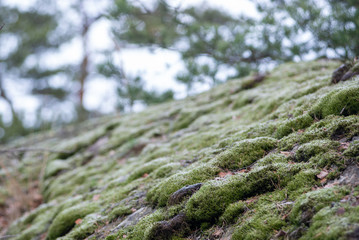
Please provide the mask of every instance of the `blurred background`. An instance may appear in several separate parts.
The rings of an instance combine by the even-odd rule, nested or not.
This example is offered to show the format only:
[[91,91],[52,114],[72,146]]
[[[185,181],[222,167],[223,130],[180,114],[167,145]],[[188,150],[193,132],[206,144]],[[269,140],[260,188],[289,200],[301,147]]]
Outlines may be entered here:
[[34,132],[111,113],[124,113],[141,110],[150,105],[181,98],[209,89],[228,80],[269,70],[282,62],[310,60],[318,58],[333,58],[345,61],[359,55],[359,1],[355,0],[217,0],[85,0],[0,0],[0,143]]

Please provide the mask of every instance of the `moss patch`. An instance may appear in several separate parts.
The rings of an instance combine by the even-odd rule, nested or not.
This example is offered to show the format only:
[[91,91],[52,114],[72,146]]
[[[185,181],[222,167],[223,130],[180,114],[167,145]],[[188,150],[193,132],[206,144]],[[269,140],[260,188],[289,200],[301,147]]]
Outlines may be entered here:
[[252,139],[244,140],[237,143],[232,147],[219,155],[216,160],[214,164],[224,169],[237,169],[249,166],[255,161],[263,157],[268,152],[276,147],[277,142],[278,141],[272,138],[262,137]]
[[330,92],[324,97],[313,107],[312,114],[316,117],[323,118],[329,115],[342,115],[347,116],[359,113],[359,86],[348,86],[344,86],[338,89],[336,89]]
[[[247,174],[240,174],[221,181],[212,181],[206,184],[196,193],[190,198],[186,206],[186,214],[191,221],[212,221],[217,217],[222,214],[228,205],[236,201],[245,199],[253,196],[280,188],[285,186],[288,180],[288,177],[294,173],[288,170],[284,167],[286,165],[273,165],[266,167],[260,167]],[[292,169],[292,171],[299,171],[296,169]]]
[[[59,131],[50,131],[14,141],[3,148],[20,148],[30,146],[41,149],[54,149],[62,153],[25,152],[17,156],[3,156],[7,173],[0,168],[1,210],[12,205],[27,206],[26,199],[32,196],[30,191],[25,190],[29,183],[35,183],[40,186],[44,203],[37,207],[31,205],[28,209],[36,208],[12,223],[7,233],[19,239],[87,239],[215,239],[345,239],[355,235],[359,225],[358,212],[358,181],[348,178],[357,176],[356,164],[359,153],[359,95],[358,78],[353,77],[335,84],[331,83],[332,72],[341,63],[321,60],[312,62],[288,63],[276,68],[261,81],[255,81],[253,76],[242,79],[235,79],[203,93],[188,98],[151,107],[139,113],[117,116],[110,116],[86,122],[78,126],[69,126]],[[14,194],[9,176],[14,173],[24,195]]]
[[76,224],[76,220],[81,219],[94,212],[98,210],[99,208],[100,207],[96,204],[90,203],[82,203],[66,209],[65,209],[58,214],[54,219],[48,231],[47,239],[51,240],[63,236],[69,232]]

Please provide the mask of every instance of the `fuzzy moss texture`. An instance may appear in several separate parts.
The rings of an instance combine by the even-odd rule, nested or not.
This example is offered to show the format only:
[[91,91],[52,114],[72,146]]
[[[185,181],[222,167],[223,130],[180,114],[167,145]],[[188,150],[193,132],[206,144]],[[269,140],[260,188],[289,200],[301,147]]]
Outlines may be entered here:
[[[34,135],[14,142],[5,147],[34,147],[59,151],[58,153],[29,152],[16,156],[17,168],[23,182],[41,174],[41,187],[44,203],[31,212],[12,223],[6,234],[13,235],[13,239],[202,239],[359,239],[359,177],[357,165],[359,158],[359,78],[355,77],[347,81],[331,85],[331,74],[341,63],[321,60],[312,62],[290,63],[279,66],[268,75],[263,82],[252,84],[253,77],[230,81],[207,92],[182,100],[151,107],[140,113],[98,119],[61,130]],[[201,187],[170,203],[170,199],[176,191],[197,183],[202,183]],[[0,184],[6,184],[6,177],[2,177]],[[12,156],[7,156],[10,164]]]

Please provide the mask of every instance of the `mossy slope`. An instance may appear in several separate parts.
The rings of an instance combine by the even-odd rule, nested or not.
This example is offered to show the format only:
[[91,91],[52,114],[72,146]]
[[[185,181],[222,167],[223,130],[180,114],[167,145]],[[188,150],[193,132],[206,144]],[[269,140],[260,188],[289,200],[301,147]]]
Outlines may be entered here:
[[[331,84],[331,74],[340,62],[322,61],[283,64],[274,70],[261,83],[251,84],[253,77],[230,81],[207,92],[182,100],[151,107],[141,113],[103,118],[65,129],[36,135],[15,142],[3,148],[29,147],[53,150],[7,156],[8,169],[21,172],[20,182],[25,182],[39,175],[44,203],[12,224],[6,233],[16,239],[240,239],[355,239],[359,232],[359,171],[357,167],[359,148],[359,78],[355,77],[347,81]],[[181,195],[180,200],[173,201],[172,197]],[[0,184],[6,184],[6,177]],[[15,168],[11,163],[16,162]]]

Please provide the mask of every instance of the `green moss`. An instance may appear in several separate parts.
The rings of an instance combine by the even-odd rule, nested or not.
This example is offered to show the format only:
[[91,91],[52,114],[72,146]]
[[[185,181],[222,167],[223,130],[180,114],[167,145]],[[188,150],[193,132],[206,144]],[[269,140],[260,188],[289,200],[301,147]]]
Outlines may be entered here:
[[297,117],[293,119],[286,120],[284,123],[280,124],[275,134],[276,138],[281,138],[288,135],[293,132],[309,127],[313,122],[313,118],[308,114],[304,114],[304,115]]
[[204,114],[208,113],[209,110],[207,109],[200,109],[202,110],[194,111],[184,111],[180,113],[178,118],[174,124],[172,128],[172,131],[179,130],[187,127],[193,122],[200,116]]
[[108,213],[108,219],[111,221],[119,217],[125,216],[131,214],[132,212],[131,207],[129,206],[120,205],[110,210],[112,211]]
[[287,163],[288,161],[288,157],[284,156],[286,155],[275,153],[271,153],[262,158],[257,161],[256,166],[265,166],[278,163]]
[[[329,239],[355,239],[353,238],[348,238],[348,234],[355,231],[359,226],[359,206],[353,207],[347,204],[341,204],[334,207],[328,206],[323,208],[316,214],[313,216],[312,223],[307,232],[301,239],[318,239],[322,240]],[[339,213],[340,210],[344,213]]]
[[126,235],[126,239],[141,240],[151,240],[151,231],[153,227],[154,227],[156,223],[165,219],[165,215],[163,209],[160,209],[155,212],[142,218],[134,227],[128,227],[130,228],[120,230],[118,234],[121,240],[123,235]]
[[254,94],[250,94],[246,93],[248,94],[242,94],[238,97],[237,98],[233,104],[233,109],[237,109],[248,105],[249,104],[255,103],[256,96]]
[[30,213],[29,215],[24,218],[20,219],[15,224],[11,225],[8,231],[8,235],[17,235],[16,239],[21,240],[33,239],[33,238],[46,232],[48,226],[56,215],[58,208],[48,204],[44,204]]
[[347,116],[359,113],[359,86],[354,86],[346,85],[342,87],[334,90],[330,92],[317,103],[313,108],[311,114],[318,118],[323,118],[331,114],[336,115],[342,115]]
[[214,164],[224,169],[237,169],[249,166],[255,161],[265,156],[267,152],[268,152],[276,147],[277,141],[276,139],[265,137],[260,137],[258,138],[243,140],[235,144],[235,146],[225,151],[219,155],[216,159]]
[[168,164],[158,167],[153,173],[153,177],[156,178],[163,178],[172,174],[173,173],[174,173],[179,169],[181,168],[181,164],[179,163],[168,163]]
[[132,128],[128,126],[124,125],[121,125],[113,130],[108,142],[105,146],[101,151],[101,153],[105,153],[114,149],[115,149],[125,143],[127,143],[132,140],[132,141],[145,133],[153,128],[151,124],[145,125],[141,124],[136,128]]
[[158,204],[160,206],[166,206],[169,196],[176,191],[185,186],[194,184],[202,182],[211,178],[215,176],[221,170],[208,164],[203,164],[189,170],[185,171],[185,170],[173,175],[170,177],[162,181],[150,190],[147,195],[147,199],[154,204]]
[[343,154],[348,157],[351,158],[356,158],[356,160],[359,160],[359,140],[358,140],[351,142],[348,148],[348,149],[345,150]]
[[333,150],[334,150],[339,147],[340,144],[337,142],[325,139],[326,140],[315,140],[305,144],[301,145],[296,152],[294,157],[295,161],[301,162],[305,162],[310,160],[311,158],[316,156],[320,154],[323,155],[324,153],[328,153],[328,151]]
[[241,201],[230,204],[228,207],[227,207],[222,215],[219,220],[219,221],[225,223],[223,224],[227,224],[235,222],[236,218],[238,218],[239,215],[243,213],[247,210],[247,206],[246,206],[245,202]]
[[102,225],[104,225],[107,218],[102,216],[98,214],[90,214],[88,215],[82,219],[82,222],[76,225],[75,226],[70,232],[63,237],[57,238],[59,240],[64,240],[73,239],[80,240],[85,239],[92,234]]
[[248,213],[249,217],[245,215],[246,219],[242,224],[238,226],[233,234],[232,239],[234,240],[238,240],[247,239],[245,240],[254,239],[270,239],[274,235],[275,231],[279,230],[286,225],[285,221],[282,218],[282,213],[287,211],[288,206],[282,205],[281,207],[277,207],[281,205],[277,204],[269,204],[255,205],[256,212]]
[[55,175],[59,172],[65,170],[70,169],[70,167],[69,163],[63,160],[53,160],[48,164],[46,168],[45,177],[50,177]]
[[274,189],[284,187],[288,181],[288,177],[299,171],[297,168],[287,169],[285,164],[260,167],[260,168],[253,170],[247,174],[240,174],[232,176],[223,180],[217,181],[218,180],[210,181],[202,186],[200,190],[195,193],[189,200],[185,208],[186,214],[192,221],[212,221],[222,214],[229,204],[241,200],[269,191],[273,191]]
[[68,141],[64,141],[55,148],[62,152],[53,155],[53,159],[65,159],[69,157],[83,149],[83,148],[92,144],[98,139],[104,135],[106,134],[106,125],[105,127],[101,127],[93,129],[90,131],[77,136]]
[[261,76],[254,75],[249,77],[244,78],[241,82],[241,87],[243,90],[248,89],[254,88],[255,87],[259,85],[257,84],[259,84],[264,80],[265,76],[264,75],[262,80]]
[[330,206],[331,203],[339,201],[342,197],[349,193],[346,188],[341,188],[335,187],[333,188],[320,189],[318,190],[309,192],[303,195],[297,199],[293,207],[290,217],[291,221],[295,224],[299,225],[303,222],[305,222],[311,219],[311,217],[321,209],[327,206]]
[[[271,239],[281,230],[288,228],[288,225],[293,224],[293,220],[291,217],[297,213],[299,204],[305,210],[301,211],[298,224],[305,222],[306,224],[310,221],[315,221],[315,214],[318,210],[320,212],[322,208],[332,203],[332,201],[337,201],[349,192],[344,189],[335,188],[336,190],[330,190],[330,194],[327,189],[318,190],[317,194],[303,194],[296,202],[288,201],[288,195],[286,190],[278,190],[271,193],[264,194],[254,201],[248,207],[246,212],[238,218],[238,225],[235,229],[232,239]],[[314,234],[312,234],[310,229],[302,239],[313,239],[318,233],[325,232],[324,228]],[[336,238],[327,238],[333,234],[326,235],[324,234],[322,238],[318,239],[338,239]],[[325,223],[328,221],[323,218],[321,223]],[[310,220],[313,215],[314,215],[314,219]],[[311,226],[315,226],[314,222]],[[343,231],[342,234],[338,236],[343,236]]]
[[318,167],[322,168],[336,165],[341,167],[345,166],[345,160],[346,159],[342,158],[341,154],[333,150],[329,151],[322,154],[319,154],[311,158],[310,161],[316,165]]
[[[27,152],[19,155],[19,161],[9,158],[6,162],[8,171],[21,173],[19,184],[27,183],[40,174],[44,161],[47,165],[40,183],[44,199],[49,205],[39,208],[13,223],[9,231],[22,239],[39,238],[48,232],[48,239],[84,239],[93,234],[92,238],[125,239],[156,239],[156,233],[175,216],[184,211],[187,217],[185,225],[189,224],[192,232],[179,231],[173,239],[189,237],[207,239],[221,238],[244,239],[275,239],[278,232],[285,231],[289,239],[294,230],[302,229],[302,239],[340,239],[358,225],[357,210],[352,203],[338,202],[358,195],[358,189],[351,192],[344,187],[329,188],[334,180],[341,177],[346,165],[358,159],[359,120],[358,115],[358,78],[336,84],[330,84],[331,73],[340,63],[329,61],[316,61],[314,62],[290,63],[277,67],[265,80],[249,89],[243,89],[240,85],[250,78],[230,81],[207,92],[181,100],[151,107],[141,113],[112,116],[64,129],[17,140],[4,148],[29,146],[65,151],[61,154]],[[195,193],[184,198],[177,205],[167,206],[170,195],[183,187],[202,182],[202,187]],[[324,169],[329,171],[325,182],[316,176]],[[0,170],[0,189],[5,186],[6,174]],[[3,204],[7,204],[11,191],[6,191],[1,196]],[[337,214],[338,206],[345,208],[344,214]],[[74,224],[79,217],[83,220],[81,224]]]
[[156,169],[170,162],[172,160],[168,158],[158,158],[160,159],[152,160],[152,161],[141,165],[137,167],[137,169],[129,176],[128,181],[132,181],[143,176],[145,174],[149,174]]
[[138,187],[141,183],[141,179],[138,179],[126,184],[127,185],[122,185],[125,183],[119,183],[121,184],[114,183],[109,186],[106,190],[106,191],[101,194],[101,197],[106,200],[107,203],[114,203],[118,202],[122,200],[132,192],[130,191],[133,191],[138,188]]
[[217,142],[219,138],[218,133],[212,132],[196,132],[184,138],[181,138],[181,140],[178,145],[177,143],[176,143],[171,146],[176,149],[178,151],[185,149],[189,150],[194,149],[201,149],[212,146],[213,145]]
[[65,172],[61,175],[55,178],[50,178],[45,181],[44,187],[44,198],[49,201],[58,197],[59,196],[70,196],[75,193],[78,194],[82,192],[87,192],[91,189],[95,188],[99,184],[99,180],[103,178],[102,175],[112,170],[115,163],[117,162],[108,161],[102,164],[101,161],[94,161],[84,166],[78,167]]
[[349,139],[359,134],[359,120],[357,116],[349,116],[347,117],[331,115],[323,119],[314,123],[309,127],[304,129],[302,133],[298,133],[296,132],[282,138],[278,144],[280,149],[285,151],[293,149],[296,145],[310,142],[311,140],[330,139],[339,140],[345,138]]
[[54,219],[50,227],[49,227],[47,239],[51,240],[63,236],[69,232],[75,225],[75,221],[78,219],[83,218],[89,214],[93,213],[99,209],[99,207],[97,204],[93,203],[84,202],[84,203],[79,204],[69,208],[67,208],[60,212]]
[[117,235],[110,235],[106,236],[105,240],[116,240],[117,239]]
[[354,65],[351,69],[352,72],[359,72],[359,63],[358,62],[355,64]]
[[291,199],[295,199],[299,196],[305,192],[309,191],[317,182],[317,178],[316,175],[320,172],[317,170],[313,169],[309,168],[311,169],[304,169],[294,176],[292,178],[289,182],[286,188],[290,194],[290,195],[293,198]]
[[189,238],[177,237],[179,236],[174,236],[170,239],[173,240],[186,240]]

